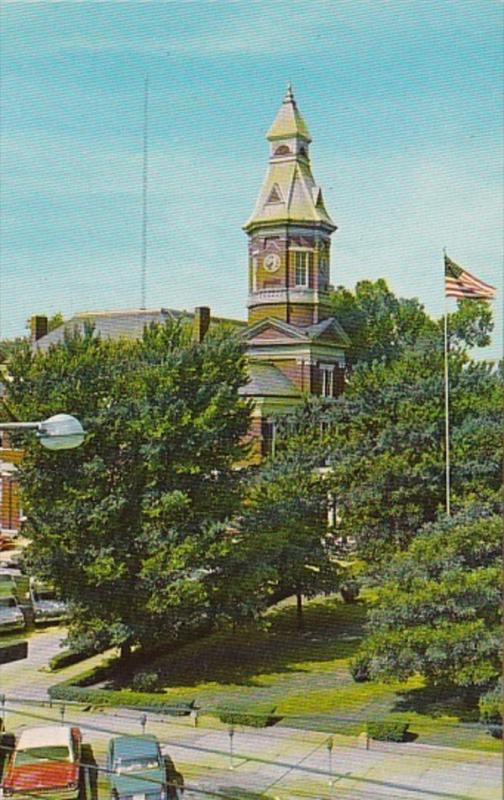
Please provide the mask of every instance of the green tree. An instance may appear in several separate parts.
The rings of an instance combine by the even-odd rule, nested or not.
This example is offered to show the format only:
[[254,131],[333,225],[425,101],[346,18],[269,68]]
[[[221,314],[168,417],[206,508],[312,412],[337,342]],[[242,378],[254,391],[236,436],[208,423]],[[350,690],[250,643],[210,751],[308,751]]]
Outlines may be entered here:
[[291,595],[296,595],[298,628],[303,626],[303,596],[311,597],[324,592],[334,591],[339,584],[340,570],[331,558],[329,543],[327,536],[327,487],[319,469],[318,454],[311,461],[305,451],[300,458],[297,453],[286,452],[265,462],[249,485],[242,528],[252,539],[256,571],[260,563],[268,565],[270,572],[264,571],[268,581],[263,588],[263,595],[270,603]]
[[[126,652],[135,643],[153,643],[161,637],[175,637],[182,629],[206,618],[214,600],[207,586],[198,578],[206,569],[206,553],[201,544],[212,524],[223,523],[236,512],[240,497],[240,480],[232,464],[243,455],[240,442],[249,425],[249,406],[239,398],[238,389],[246,381],[242,345],[229,331],[221,330],[209,335],[201,345],[191,341],[188,329],[182,322],[149,327],[140,340],[114,342],[97,338],[89,327],[84,334],[67,335],[62,343],[44,352],[35,352],[26,346],[13,364],[8,403],[19,419],[42,418],[63,410],[78,416],[87,431],[86,443],[76,451],[49,453],[28,437],[22,438],[25,452],[20,475],[31,543],[30,556],[36,573],[54,583],[74,609],[69,635],[75,640],[118,645]],[[225,552],[225,528],[223,524],[214,546],[220,541]]]
[[416,299],[397,298],[389,288],[384,278],[374,281],[364,280],[357,283],[353,292],[343,287],[337,287],[331,296],[332,311],[350,338],[351,346],[348,353],[351,363],[369,363],[375,360],[383,360],[390,361],[417,342],[420,338],[433,330],[435,325],[426,313],[422,304]]
[[[445,499],[444,402],[444,352],[441,325],[432,323],[411,347],[402,349],[390,360],[383,359],[360,363],[350,375],[344,395],[331,403],[310,400],[284,423],[280,423],[277,439],[277,452],[306,461],[307,466],[315,459],[329,468],[325,484],[337,502],[340,534],[356,540],[361,556],[378,565],[399,547],[404,549],[421,525],[435,519]],[[461,507],[471,499],[491,496],[499,486],[502,455],[501,429],[503,373],[490,364],[472,360],[467,353],[467,341],[474,343],[474,329],[487,330],[489,325],[463,303],[460,312],[453,315],[450,360],[450,422],[452,497],[454,508]]]
[[404,679],[418,673],[423,674],[431,683],[486,688],[495,684],[501,672],[502,562],[502,518],[488,508],[472,507],[450,519],[444,518],[424,528],[404,553],[396,555],[386,570],[383,585],[379,588],[376,603],[370,612],[368,628],[370,633],[360,654],[368,660],[371,678]]
[[[331,296],[332,312],[349,336],[351,344],[348,354],[351,364],[369,364],[374,361],[392,362],[414,346],[437,337],[443,326],[443,320],[437,322],[430,318],[422,304],[415,298],[397,298],[389,288],[384,278],[374,281],[364,280],[357,283],[353,291],[338,286]],[[452,348],[483,347],[489,344],[493,324],[491,307],[485,301],[463,300],[458,303],[457,311],[449,315],[450,344]]]

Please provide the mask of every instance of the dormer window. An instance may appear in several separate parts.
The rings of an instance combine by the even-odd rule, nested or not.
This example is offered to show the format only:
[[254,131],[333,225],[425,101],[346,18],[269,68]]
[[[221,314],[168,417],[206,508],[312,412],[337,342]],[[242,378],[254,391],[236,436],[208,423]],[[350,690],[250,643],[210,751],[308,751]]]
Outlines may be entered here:
[[274,156],[281,156],[290,155],[291,151],[287,145],[280,145],[280,146],[276,148],[274,152]]
[[301,146],[299,150],[299,154],[307,159],[308,155],[306,148],[303,146]]
[[275,183],[272,188],[269,194],[267,199],[266,204],[271,204],[282,203],[283,199],[281,193],[280,187]]
[[313,271],[313,252],[309,251],[295,250],[295,285],[302,287],[309,287],[312,273]]

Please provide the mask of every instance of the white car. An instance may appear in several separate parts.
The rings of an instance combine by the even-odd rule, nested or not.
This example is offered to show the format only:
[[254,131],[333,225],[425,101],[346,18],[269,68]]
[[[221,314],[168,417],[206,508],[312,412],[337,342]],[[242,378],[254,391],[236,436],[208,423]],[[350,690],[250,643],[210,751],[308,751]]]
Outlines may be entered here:
[[9,759],[2,785],[4,796],[19,800],[36,797],[48,800],[76,800],[80,793],[81,732],[78,728],[55,724],[25,728],[18,737],[15,748]]
[[39,624],[53,622],[59,622],[66,618],[68,611],[66,604],[58,598],[53,588],[31,577],[29,586],[30,596],[34,614],[34,618],[35,624]]
[[24,615],[19,606],[16,598],[13,592],[13,588],[7,583],[0,583],[0,632],[5,632],[22,629],[26,628],[26,623]]

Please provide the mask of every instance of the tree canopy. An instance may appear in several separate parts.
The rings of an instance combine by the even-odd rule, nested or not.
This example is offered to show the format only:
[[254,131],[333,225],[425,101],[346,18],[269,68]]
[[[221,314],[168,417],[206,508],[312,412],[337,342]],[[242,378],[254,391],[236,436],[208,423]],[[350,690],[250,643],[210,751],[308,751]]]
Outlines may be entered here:
[[[335,401],[326,402],[311,398],[291,416],[278,422],[277,449],[279,456],[304,460],[308,470],[314,461],[329,468],[323,483],[337,502],[340,534],[356,540],[360,555],[377,564],[386,559],[398,548],[404,548],[422,525],[436,519],[438,511],[443,508],[445,495],[444,349],[441,325],[428,320],[416,340],[393,354],[358,364],[349,375],[345,393]],[[467,348],[474,343],[475,331],[487,335],[491,325],[486,306],[479,317],[479,304],[469,308],[466,301],[451,317],[450,386],[450,431],[452,500],[455,510],[473,499],[493,496],[500,485],[502,453],[501,428],[503,373],[491,364],[471,359]]]
[[72,334],[46,352],[35,352],[26,345],[12,364],[8,400],[10,409],[21,419],[40,419],[61,411],[76,414],[87,432],[85,444],[75,451],[49,453],[27,436],[21,438],[25,452],[20,472],[32,564],[37,575],[51,581],[72,606],[71,637],[125,646],[177,634],[180,629],[201,620],[212,606],[212,593],[197,577],[207,567],[204,543],[213,524],[222,524],[215,539],[213,557],[220,542],[226,550],[226,520],[237,511],[241,488],[232,464],[243,455],[241,441],[249,426],[249,408],[237,391],[246,380],[242,344],[229,330],[214,331],[200,344],[193,343],[183,322],[148,327],[139,341],[112,341],[98,338],[89,327],[84,334]]
[[489,508],[480,506],[469,508],[450,519],[445,518],[423,528],[405,552],[397,554],[385,570],[383,584],[379,587],[376,602],[369,616],[369,635],[359,657],[368,659],[370,676],[379,678],[405,679],[419,672],[434,683],[453,684],[465,687],[486,687],[495,683],[501,672],[502,575],[502,518]]

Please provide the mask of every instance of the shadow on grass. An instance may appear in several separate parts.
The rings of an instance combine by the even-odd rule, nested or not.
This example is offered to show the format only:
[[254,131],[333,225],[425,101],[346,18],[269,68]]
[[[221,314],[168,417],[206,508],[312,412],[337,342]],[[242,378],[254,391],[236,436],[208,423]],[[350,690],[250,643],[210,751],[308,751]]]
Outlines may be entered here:
[[[363,628],[366,617],[366,604],[361,601],[348,605],[335,598],[318,599],[306,603],[304,615],[304,630],[298,631],[296,623],[296,608],[291,605],[273,610],[266,616],[266,627],[252,626],[215,633],[183,646],[149,664],[145,669],[157,671],[162,686],[193,686],[209,682],[250,686],[259,685],[253,677],[263,673],[288,673],[310,671],[310,662],[325,662],[351,657],[358,647],[363,636]],[[114,688],[122,688],[129,683],[125,675],[114,683]]]
[[460,687],[448,686],[428,686],[398,692],[396,702],[393,711],[408,712],[413,712],[436,719],[445,716],[455,717],[462,722],[471,723],[478,722],[479,717],[478,702],[478,696],[474,693],[463,692]]

